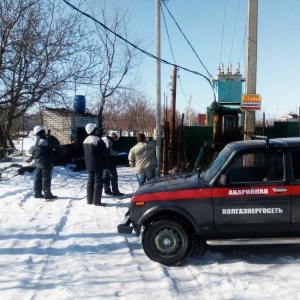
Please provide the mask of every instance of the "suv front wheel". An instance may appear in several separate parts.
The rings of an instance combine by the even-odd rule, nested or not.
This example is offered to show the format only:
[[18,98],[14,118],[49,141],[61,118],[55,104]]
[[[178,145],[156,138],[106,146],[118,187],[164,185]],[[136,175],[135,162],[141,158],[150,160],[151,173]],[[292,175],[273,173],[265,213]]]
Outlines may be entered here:
[[179,222],[171,219],[164,220],[158,220],[154,221],[149,225],[145,227],[142,239],[143,248],[146,255],[152,260],[168,266],[176,265],[184,261],[189,255],[192,249],[192,238],[186,226]]

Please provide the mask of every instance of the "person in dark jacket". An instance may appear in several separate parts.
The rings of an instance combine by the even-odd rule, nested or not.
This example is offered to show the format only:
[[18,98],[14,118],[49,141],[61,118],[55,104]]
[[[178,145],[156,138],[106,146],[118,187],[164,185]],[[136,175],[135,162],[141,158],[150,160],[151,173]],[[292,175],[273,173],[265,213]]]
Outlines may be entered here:
[[[118,184],[118,177],[117,170],[116,165],[117,167],[117,161],[118,151],[114,150],[113,145],[114,141],[118,140],[119,138],[120,133],[116,131],[110,131],[107,136],[103,137],[102,138],[110,152],[110,153],[107,159],[107,167],[104,171],[104,191],[106,195],[121,196],[125,195],[119,191]],[[110,186],[110,182],[111,184],[111,189]]]
[[54,150],[58,149],[60,145],[59,139],[49,134],[47,136],[44,127],[40,126],[35,126],[33,131],[37,138],[34,146],[29,149],[29,153],[32,154],[35,161],[36,170],[34,182],[34,198],[56,199],[57,197],[52,194],[51,189],[51,183],[53,166],[54,158]]
[[83,145],[84,152],[85,158],[86,169],[88,172],[87,195],[87,203],[91,205],[92,204],[99,206],[105,206],[105,204],[101,202],[103,185],[103,172],[107,165],[107,157],[110,153],[106,146],[104,142],[98,135],[98,129],[95,123],[90,123],[86,125],[85,129],[88,135],[88,137],[84,140]]

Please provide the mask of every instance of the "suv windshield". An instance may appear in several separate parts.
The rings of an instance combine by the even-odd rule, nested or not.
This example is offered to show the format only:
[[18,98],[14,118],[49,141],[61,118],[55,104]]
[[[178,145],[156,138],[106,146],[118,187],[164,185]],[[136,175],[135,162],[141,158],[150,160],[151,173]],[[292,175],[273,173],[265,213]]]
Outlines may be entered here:
[[210,182],[215,176],[218,172],[219,170],[229,158],[231,156],[232,152],[229,148],[225,147],[219,154],[209,167],[207,168],[203,174],[201,174],[201,178],[208,182]]

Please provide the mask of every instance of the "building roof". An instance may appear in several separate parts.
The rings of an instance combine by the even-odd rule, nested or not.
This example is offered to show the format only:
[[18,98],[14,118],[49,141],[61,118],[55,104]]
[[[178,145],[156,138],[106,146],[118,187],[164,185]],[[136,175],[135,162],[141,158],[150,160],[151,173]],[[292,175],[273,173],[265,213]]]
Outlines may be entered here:
[[282,116],[281,115],[281,119],[292,118],[298,118],[298,114],[294,113],[296,112],[291,111],[289,112],[288,112]]
[[44,107],[45,110],[57,112],[61,113],[77,115],[85,116],[98,117],[98,116],[90,113],[84,112],[86,113],[81,113],[77,112],[74,110],[72,110],[64,108],[56,108],[48,107]]

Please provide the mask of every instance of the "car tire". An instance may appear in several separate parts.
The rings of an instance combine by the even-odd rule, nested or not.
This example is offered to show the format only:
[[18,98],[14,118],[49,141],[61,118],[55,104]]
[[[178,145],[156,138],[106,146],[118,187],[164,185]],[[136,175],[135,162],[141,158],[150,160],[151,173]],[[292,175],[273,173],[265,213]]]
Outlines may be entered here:
[[169,266],[173,266],[178,264],[184,261],[188,257],[192,250],[192,237],[188,230],[186,226],[178,221],[167,219],[165,220],[158,220],[153,222],[145,227],[142,239],[143,248],[146,255],[152,260],[165,265]]

